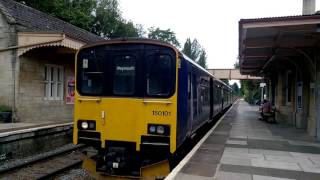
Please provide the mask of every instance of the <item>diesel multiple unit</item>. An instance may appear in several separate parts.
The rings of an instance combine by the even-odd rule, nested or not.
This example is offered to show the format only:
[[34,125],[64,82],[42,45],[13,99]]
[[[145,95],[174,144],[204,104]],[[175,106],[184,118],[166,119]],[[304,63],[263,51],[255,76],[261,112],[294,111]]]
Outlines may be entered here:
[[94,146],[99,152],[94,159],[97,164],[97,170],[109,174],[125,174],[129,172],[139,171],[140,167],[172,157],[183,143],[189,139],[200,127],[211,121],[218,114],[231,105],[234,99],[231,88],[194,62],[171,45],[158,41],[146,39],[129,39],[125,40],[112,40],[86,46],[80,49],[76,56],[76,85],[74,119],[74,144],[82,143]]

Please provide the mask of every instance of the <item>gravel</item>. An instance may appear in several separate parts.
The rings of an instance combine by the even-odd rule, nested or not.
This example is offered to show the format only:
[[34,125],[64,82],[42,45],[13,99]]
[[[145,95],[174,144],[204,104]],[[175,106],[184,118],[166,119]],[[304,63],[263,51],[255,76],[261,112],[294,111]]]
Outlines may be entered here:
[[53,179],[57,180],[94,180],[94,178],[90,176],[88,172],[85,169],[79,168],[75,169],[72,169],[63,173],[62,173],[58,175]]

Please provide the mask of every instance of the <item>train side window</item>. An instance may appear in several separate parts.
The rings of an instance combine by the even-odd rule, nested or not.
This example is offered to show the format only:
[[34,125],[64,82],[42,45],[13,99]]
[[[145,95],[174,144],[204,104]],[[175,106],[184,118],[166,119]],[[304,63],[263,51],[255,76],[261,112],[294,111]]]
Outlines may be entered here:
[[171,56],[163,54],[159,54],[157,53],[147,57],[147,94],[151,96],[168,96],[172,90],[172,80],[173,82],[172,73],[173,68],[172,65],[172,60]]
[[196,76],[194,73],[192,78],[193,84],[193,98],[196,99],[197,99],[197,92],[198,90],[197,85],[197,81]]
[[116,56],[113,62],[113,90],[113,94],[118,95],[133,95],[135,92],[135,80],[136,72],[136,58],[133,56],[127,55],[123,55],[125,56]]

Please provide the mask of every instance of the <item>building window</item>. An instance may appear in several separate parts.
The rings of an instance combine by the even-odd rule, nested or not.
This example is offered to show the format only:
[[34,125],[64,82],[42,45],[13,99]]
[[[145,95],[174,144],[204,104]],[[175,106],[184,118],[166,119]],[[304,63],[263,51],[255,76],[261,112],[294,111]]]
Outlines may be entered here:
[[44,94],[45,100],[63,100],[63,87],[64,73],[63,68],[62,66],[50,65],[45,65],[45,77],[44,90],[45,90]]

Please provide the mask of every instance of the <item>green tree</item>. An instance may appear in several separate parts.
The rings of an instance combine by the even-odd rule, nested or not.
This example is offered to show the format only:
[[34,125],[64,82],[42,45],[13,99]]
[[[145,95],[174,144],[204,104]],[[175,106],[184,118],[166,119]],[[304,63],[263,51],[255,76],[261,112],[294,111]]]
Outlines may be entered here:
[[110,38],[125,37],[142,37],[144,35],[144,31],[142,26],[141,25],[137,25],[130,21],[123,20],[118,22],[117,27],[114,32],[110,37]]
[[[243,95],[245,100],[249,103],[253,104],[255,100],[259,100],[261,96],[260,91],[260,81],[256,80],[240,80],[241,86],[240,90],[240,94]],[[240,69],[240,65],[238,60],[234,65],[235,70],[236,69]]]
[[207,59],[206,51],[203,49],[202,49],[199,59],[197,62],[199,65],[206,69],[207,67],[206,61]]
[[94,22],[94,17],[92,13],[95,9],[97,4],[97,0],[15,0],[17,1],[24,4],[46,13],[63,20],[81,28],[85,29],[89,31],[90,31],[92,26]]
[[137,25],[135,24],[131,21],[126,21],[126,20],[122,18],[122,15],[119,8],[119,4],[118,0],[97,0],[97,6],[95,10],[94,21],[93,27],[91,31],[99,35],[108,39],[123,37],[138,37],[142,36],[143,32],[143,29],[141,25]]
[[147,30],[149,30],[148,37],[149,38],[158,40],[169,43],[177,47],[180,47],[180,44],[176,37],[175,33],[169,29],[165,30],[163,30],[159,28],[152,27]]
[[123,19],[120,11],[119,6],[118,0],[15,0],[17,1],[49,14],[72,24],[79,27],[94,33],[107,39],[115,38],[120,37],[141,37],[144,33],[142,25],[137,25],[130,21]]
[[198,42],[197,39],[194,39],[192,42],[190,38],[189,37],[186,41],[182,50],[182,52],[188,56],[190,58],[195,61],[198,61],[200,55],[202,51],[202,47],[201,46]]
[[192,53],[192,43],[190,38],[187,38],[186,42],[184,44],[182,51],[183,53],[193,60]]
[[239,61],[236,61],[234,65],[235,70],[236,69],[240,69],[240,66]]
[[242,80],[241,83],[242,83],[241,86],[244,97],[244,98],[248,103],[253,104],[255,100],[259,100],[261,96],[260,93],[259,89],[260,81],[256,80]]
[[233,83],[231,86],[233,90],[236,95],[240,95],[240,89],[237,83]]
[[198,39],[194,39],[192,42],[190,38],[188,38],[185,43],[183,47],[182,52],[185,54],[194,61],[204,68],[207,68],[207,64],[206,59],[207,61],[207,55],[205,49],[203,48],[202,47],[197,40]]

